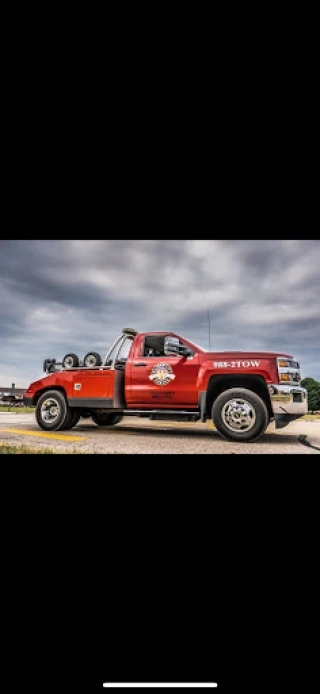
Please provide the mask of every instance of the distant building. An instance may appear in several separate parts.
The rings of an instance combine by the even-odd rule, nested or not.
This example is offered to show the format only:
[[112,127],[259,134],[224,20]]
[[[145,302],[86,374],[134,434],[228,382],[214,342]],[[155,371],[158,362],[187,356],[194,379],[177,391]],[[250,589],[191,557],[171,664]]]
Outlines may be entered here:
[[[0,402],[4,402],[6,403],[12,401],[22,400],[22,395],[26,392],[27,388],[14,388],[12,391],[11,387],[5,386],[7,387],[1,387],[0,385]],[[11,396],[11,389],[13,394]]]

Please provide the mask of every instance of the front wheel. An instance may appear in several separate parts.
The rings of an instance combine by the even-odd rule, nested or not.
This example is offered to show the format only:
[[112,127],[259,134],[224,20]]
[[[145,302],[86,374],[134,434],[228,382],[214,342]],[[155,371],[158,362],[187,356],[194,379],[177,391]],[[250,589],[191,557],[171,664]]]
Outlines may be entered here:
[[226,390],[219,395],[215,401],[212,408],[212,416],[213,422],[217,430],[225,439],[238,442],[245,441],[249,442],[255,441],[261,437],[265,431],[269,423],[269,418],[267,408],[263,400],[253,391],[243,388],[236,388]]
[[110,413],[98,414],[100,413],[96,413],[92,415],[92,421],[99,426],[113,426],[117,424],[123,419],[123,415],[122,414]]
[[68,425],[71,420],[71,412],[64,396],[60,391],[55,390],[51,390],[44,393],[39,399],[36,406],[35,415],[39,427],[46,431],[53,431],[68,428]]

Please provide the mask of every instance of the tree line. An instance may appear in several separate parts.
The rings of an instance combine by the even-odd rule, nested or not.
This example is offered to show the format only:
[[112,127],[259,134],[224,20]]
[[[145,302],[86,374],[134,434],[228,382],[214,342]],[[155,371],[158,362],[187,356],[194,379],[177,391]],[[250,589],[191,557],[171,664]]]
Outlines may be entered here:
[[310,377],[307,377],[301,381],[301,386],[305,388],[308,392],[308,410],[312,412],[320,410],[320,382]]

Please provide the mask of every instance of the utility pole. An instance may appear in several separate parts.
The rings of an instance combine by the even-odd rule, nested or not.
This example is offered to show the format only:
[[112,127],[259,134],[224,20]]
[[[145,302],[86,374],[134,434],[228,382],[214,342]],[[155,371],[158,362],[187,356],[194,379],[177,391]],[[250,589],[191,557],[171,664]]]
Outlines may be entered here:
[[208,324],[209,342],[209,351],[211,351],[211,334],[210,317],[210,313],[209,309],[207,310]]
[[11,408],[13,396],[15,385],[15,383],[12,383],[11,392],[11,399],[9,403],[8,411],[11,412]]

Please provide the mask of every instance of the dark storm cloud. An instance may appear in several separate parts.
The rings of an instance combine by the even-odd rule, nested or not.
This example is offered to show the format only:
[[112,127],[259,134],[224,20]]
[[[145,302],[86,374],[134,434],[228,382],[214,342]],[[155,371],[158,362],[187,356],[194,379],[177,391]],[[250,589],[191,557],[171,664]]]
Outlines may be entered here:
[[24,386],[41,375],[42,361],[47,355],[61,359],[67,351],[75,351],[81,356],[91,348],[104,353],[122,327],[129,326],[141,330],[173,330],[208,349],[208,308],[210,312],[211,347],[216,350],[239,349],[257,349],[292,352],[301,362],[303,375],[320,379],[319,351],[320,337],[319,282],[320,242],[309,240],[204,241],[149,240],[36,241],[0,241],[1,352],[0,381],[4,385],[13,381]]

